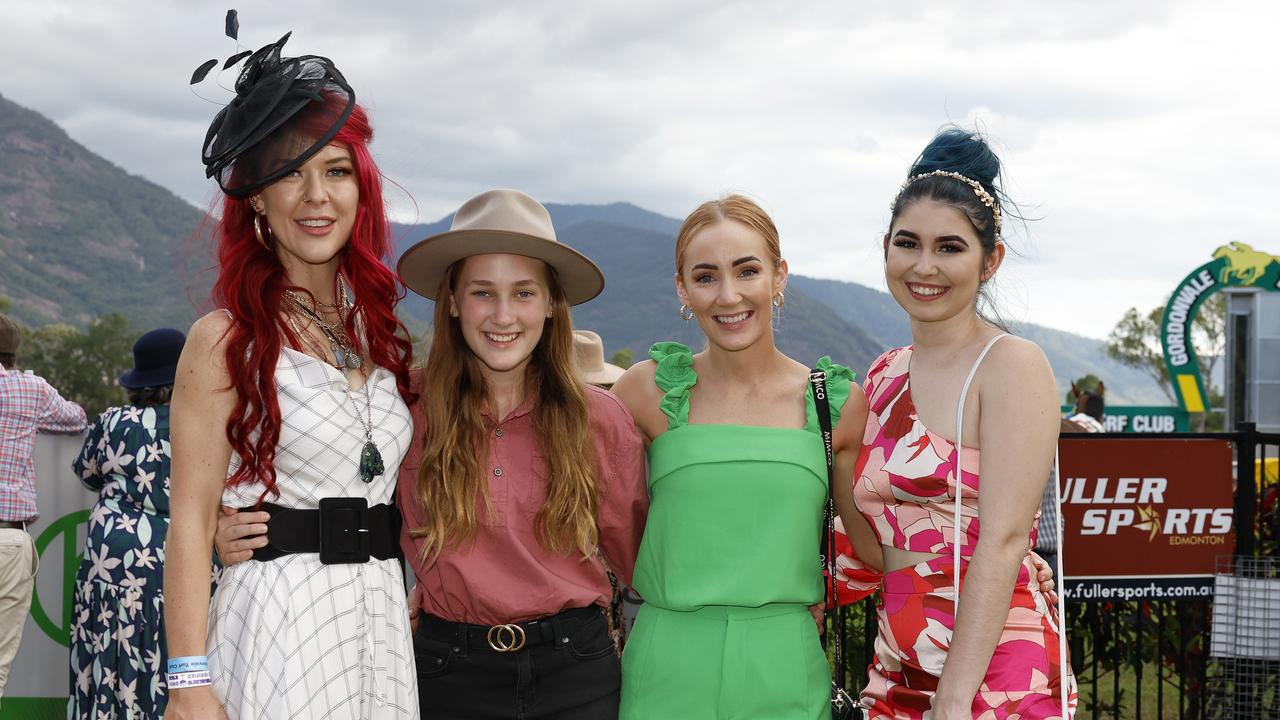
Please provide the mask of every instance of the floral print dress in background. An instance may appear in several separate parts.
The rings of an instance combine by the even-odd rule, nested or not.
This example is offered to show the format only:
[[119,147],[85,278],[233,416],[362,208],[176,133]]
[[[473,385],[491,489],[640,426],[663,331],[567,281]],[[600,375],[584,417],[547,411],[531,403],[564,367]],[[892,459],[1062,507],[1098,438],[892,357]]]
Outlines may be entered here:
[[166,663],[163,617],[163,565],[169,517],[170,440],[168,406],[145,407],[127,406],[107,410],[96,420],[73,467],[83,484],[101,494],[91,512],[85,553],[77,575],[71,631],[69,718],[156,718],[162,716],[168,700],[164,677]]

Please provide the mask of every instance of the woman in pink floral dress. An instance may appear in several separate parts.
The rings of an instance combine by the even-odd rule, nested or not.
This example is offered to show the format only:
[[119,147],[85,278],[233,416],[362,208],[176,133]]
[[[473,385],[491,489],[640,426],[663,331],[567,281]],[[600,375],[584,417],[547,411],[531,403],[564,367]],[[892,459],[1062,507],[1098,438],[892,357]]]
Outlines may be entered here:
[[892,223],[885,237],[886,278],[891,294],[910,316],[914,344],[886,352],[871,365],[864,384],[870,408],[852,490],[838,495],[857,559],[842,558],[849,583],[868,593],[867,566],[883,568],[875,656],[861,701],[871,718],[1057,718],[1074,713],[1075,684],[1060,646],[1058,607],[1038,585],[1033,556],[1040,500],[1054,455],[1058,425],[1057,392],[1051,368],[1036,344],[1011,336],[979,312],[979,302],[1004,257],[997,158],[982,139],[955,127],[941,132],[919,157],[892,206]]

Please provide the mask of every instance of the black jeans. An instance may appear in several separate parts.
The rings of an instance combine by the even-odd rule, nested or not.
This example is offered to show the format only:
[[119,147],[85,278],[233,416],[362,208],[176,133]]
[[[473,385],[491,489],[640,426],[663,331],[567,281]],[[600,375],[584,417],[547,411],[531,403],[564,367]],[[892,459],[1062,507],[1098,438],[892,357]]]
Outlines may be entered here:
[[621,666],[600,607],[571,609],[536,622],[522,624],[526,638],[524,647],[514,652],[497,652],[488,645],[488,627],[456,623],[426,614],[414,638],[421,720],[617,720],[621,682]]

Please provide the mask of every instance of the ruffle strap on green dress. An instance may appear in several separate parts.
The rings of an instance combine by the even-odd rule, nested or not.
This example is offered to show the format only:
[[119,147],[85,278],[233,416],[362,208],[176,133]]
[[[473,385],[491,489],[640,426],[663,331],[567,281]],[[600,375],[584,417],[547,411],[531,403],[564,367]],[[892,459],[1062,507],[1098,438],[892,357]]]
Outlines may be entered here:
[[659,342],[650,347],[649,355],[656,362],[655,379],[656,385],[665,393],[659,407],[669,419],[668,430],[687,425],[689,421],[690,391],[697,381],[697,376],[693,369],[693,354],[689,347],[677,342]]
[[[650,347],[649,356],[656,362],[655,383],[664,393],[659,407],[668,418],[668,430],[689,425],[690,391],[697,382],[697,375],[693,368],[693,353],[689,347],[677,342],[659,342]],[[856,376],[848,367],[832,362],[829,356],[824,356],[817,361],[816,368],[825,372],[833,428],[838,425],[842,409],[850,394],[850,386]],[[815,405],[811,388],[806,390],[806,429],[815,432],[819,432]]]
[[[838,425],[843,407],[850,394],[850,386],[856,376],[849,368],[832,362],[829,356],[823,356],[817,362],[816,369],[822,370],[826,376],[827,393],[831,414],[831,423],[833,428]],[[817,413],[811,386],[806,391],[806,429],[819,433]]]

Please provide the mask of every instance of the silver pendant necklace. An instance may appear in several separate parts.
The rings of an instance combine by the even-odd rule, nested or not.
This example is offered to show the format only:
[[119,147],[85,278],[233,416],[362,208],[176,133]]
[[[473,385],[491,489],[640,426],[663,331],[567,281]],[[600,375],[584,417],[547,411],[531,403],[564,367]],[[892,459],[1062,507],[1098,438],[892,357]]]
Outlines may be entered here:
[[359,464],[359,470],[362,481],[367,484],[385,472],[384,462],[381,454],[373,440],[372,429],[371,395],[373,388],[369,386],[372,381],[372,376],[365,380],[364,390],[367,419],[360,414],[358,402],[353,398],[349,387],[345,390],[347,397],[351,399],[354,407],[356,417],[364,430],[366,441],[361,452]]

